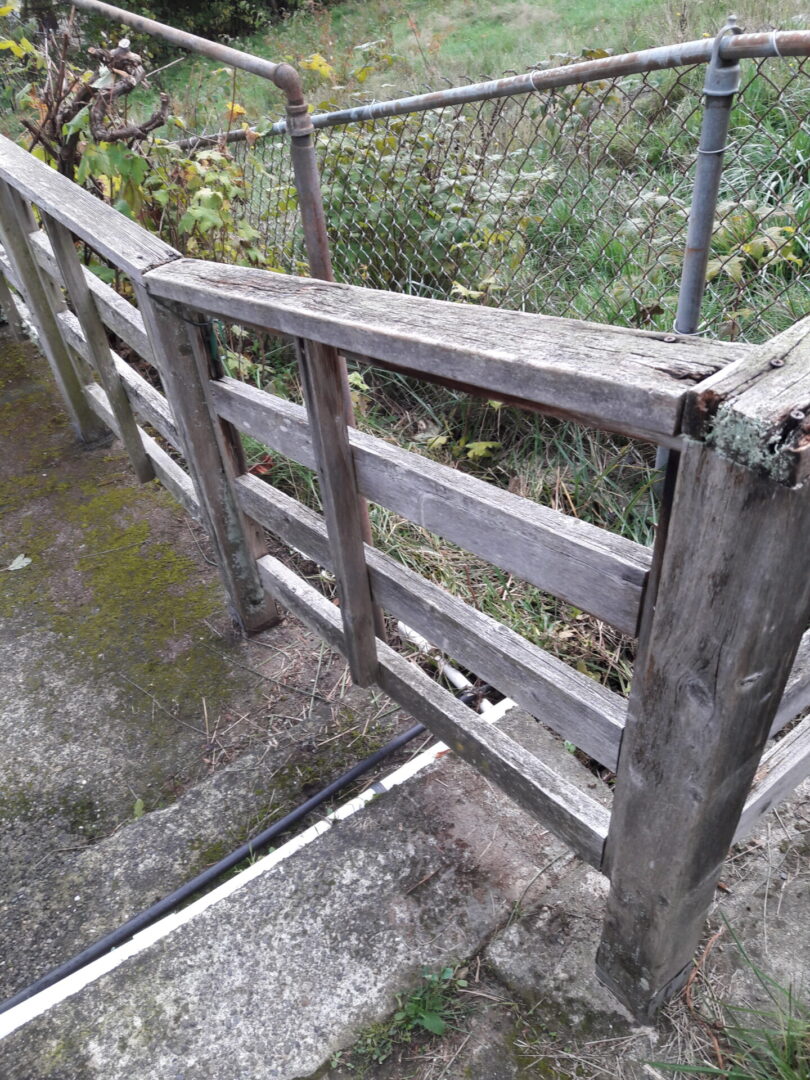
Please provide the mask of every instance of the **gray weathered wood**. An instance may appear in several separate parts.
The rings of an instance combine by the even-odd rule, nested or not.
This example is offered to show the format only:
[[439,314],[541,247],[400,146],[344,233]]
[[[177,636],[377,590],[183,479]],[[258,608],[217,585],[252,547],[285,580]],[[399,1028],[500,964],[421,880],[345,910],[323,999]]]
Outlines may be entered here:
[[126,392],[115,367],[106,332],[85,279],[72,236],[63,226],[48,214],[43,213],[43,222],[52,246],[64,284],[82,328],[89,352],[89,358],[99,377],[117,422],[116,429],[125,448],[136,476],[140,482],[149,482],[155,475],[149,458],[144,449]]
[[[199,521],[201,516],[198,500],[190,477],[166,452],[150,435],[138,428],[144,449],[151,461],[156,476],[191,516]],[[84,392],[93,411],[118,434],[117,421],[103,388],[94,383],[85,387]]]
[[201,514],[215,549],[218,567],[236,618],[245,630],[252,632],[278,622],[278,614],[272,599],[266,596],[256,569],[256,557],[266,549],[258,526],[246,519],[235,498],[233,456],[227,442],[228,435],[213,412],[208,395],[209,372],[204,368],[207,343],[201,339],[199,328],[154,302],[142,287],[135,285],[136,295],[170,405],[188,468],[200,504]]
[[[150,424],[169,442],[177,449],[181,449],[179,437],[167,399],[137,371],[112,349],[112,356],[118,378],[123,382],[126,392],[133,407],[143,420]],[[65,341],[77,352],[89,359],[91,355],[89,344],[77,318],[70,310],[58,314],[57,319]]]
[[15,341],[21,342],[25,340],[24,329],[17,306],[5,277],[1,272],[0,275],[0,307]]
[[[600,867],[610,814],[600,803],[535,758],[497,728],[456,700],[418,667],[408,662],[383,642],[378,641],[378,683],[391,698],[429,728],[462,757],[471,763],[594,866]],[[311,626],[335,649],[345,654],[345,638],[339,612],[323,595],[276,559],[266,555],[258,564],[263,578],[281,602],[306,624]]]
[[[492,685],[593,758],[615,771],[626,706],[623,699],[517,634],[378,550],[366,547],[366,558],[374,600],[454,659]],[[244,510],[287,544],[298,549],[325,568],[331,569],[331,560],[323,518],[265,482],[249,475],[236,479],[237,494]]]
[[82,385],[71,357],[62,339],[53,307],[37,266],[33,259],[28,241],[13,194],[5,184],[0,181],[0,230],[4,247],[25,299],[41,345],[61,394],[70,419],[80,439],[90,444],[106,439],[109,435],[108,429],[100,422],[89,406],[82,391]]
[[797,484],[810,475],[810,316],[718,374],[700,383],[690,391],[684,418],[685,432],[707,440],[729,458],[766,473],[783,483]]
[[806,718],[782,739],[771,746],[763,755],[734,836],[735,843],[745,839],[752,831],[762,816],[785,800],[810,773],[810,718]]
[[728,460],[703,444],[691,442],[682,454],[657,596],[648,634],[641,640],[621,750],[605,866],[612,885],[597,969],[604,981],[640,1018],[649,1017],[685,979],[720,872],[810,612],[810,576],[806,571],[806,537],[810,528],[810,490],[790,489]]
[[377,664],[373,607],[366,565],[360,503],[345,415],[341,369],[342,362],[333,348],[302,340],[297,343],[299,369],[309,422],[331,555],[331,566],[336,579],[345,634],[346,651],[353,682],[366,687],[375,681]]
[[769,734],[774,735],[788,723],[810,707],[810,631],[806,631],[803,636],[774,720]]
[[5,137],[0,135],[0,177],[33,203],[49,214],[134,279],[139,280],[142,273],[180,256],[178,252],[136,223],[40,161]]
[[342,351],[381,360],[423,377],[431,374],[510,399],[526,401],[618,430],[670,436],[679,432],[682,407],[688,387],[748,353],[750,347],[605,326],[479,306],[458,304],[200,261],[182,260],[149,273],[147,286],[154,296],[178,300],[221,317],[331,344]]
[[[23,295],[22,284],[13,265],[10,261],[2,245],[2,240],[0,240],[0,271],[6,280],[17,292],[22,303],[25,303]],[[28,310],[26,305],[26,311]]]
[[[103,323],[143,359],[154,366],[152,350],[139,310],[86,267],[82,267],[85,280],[94,299]],[[41,231],[30,235],[31,247],[36,262],[50,279],[61,285],[61,274],[49,241],[45,233]]]
[[[651,556],[648,549],[592,525],[497,488],[478,479],[355,430],[349,432],[358,485],[362,494],[521,578],[609,622],[628,634],[635,634],[642,591]],[[304,409],[227,377],[211,385],[212,402],[220,415],[267,445],[311,468],[315,463]]]

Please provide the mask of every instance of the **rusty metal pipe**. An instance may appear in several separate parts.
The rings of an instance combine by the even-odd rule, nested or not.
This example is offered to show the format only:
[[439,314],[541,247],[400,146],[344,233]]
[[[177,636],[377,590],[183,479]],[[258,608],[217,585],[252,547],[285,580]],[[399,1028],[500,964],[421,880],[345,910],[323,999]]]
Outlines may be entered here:
[[[312,277],[334,281],[313,136],[313,125],[305,99],[299,72],[288,63],[275,63],[186,32],[97,0],[71,0],[74,7],[96,13],[145,33],[164,40],[173,45],[270,80],[285,94],[287,118],[283,128],[290,134],[291,152],[306,252]],[[356,426],[345,359],[339,358],[344,417],[348,426]],[[372,544],[372,535],[367,503],[361,496],[359,500],[361,524],[365,542]],[[375,627],[377,636],[385,640],[385,626],[382,610],[375,606]]]
[[[82,10],[99,14],[113,21],[127,25],[140,32],[162,39],[179,48],[198,53],[218,62],[253,73],[276,83],[281,89],[285,89],[277,80],[279,69],[286,68],[295,72],[290,66],[275,63],[166,25],[156,21],[98,0],[71,0],[71,5]],[[282,72],[282,79],[288,73]]]

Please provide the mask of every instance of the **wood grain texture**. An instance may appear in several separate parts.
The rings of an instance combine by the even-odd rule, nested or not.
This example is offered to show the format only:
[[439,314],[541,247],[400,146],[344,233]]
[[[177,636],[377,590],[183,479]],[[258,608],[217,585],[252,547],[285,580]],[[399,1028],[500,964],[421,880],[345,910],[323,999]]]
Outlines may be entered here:
[[[629,634],[635,634],[642,591],[651,557],[650,550],[592,525],[497,488],[478,479],[355,430],[349,432],[358,486],[363,496],[390,509],[530,583],[596,615]],[[256,439],[310,468],[315,464],[305,412],[300,407],[227,377],[211,384],[210,391],[216,412]]]
[[25,333],[18,309],[5,276],[0,271],[0,308],[14,340],[20,342],[25,341]]
[[353,681],[361,687],[375,682],[377,665],[374,612],[365,558],[362,512],[357,486],[345,412],[342,374],[343,362],[333,348],[301,340],[297,344],[299,369],[318,475],[330,550],[330,564],[336,580],[345,635],[346,652]]
[[149,458],[144,449],[124,386],[117,372],[108,341],[107,332],[102,323],[84,276],[71,234],[50,215],[42,213],[43,223],[50,240],[62,279],[83,331],[87,347],[87,355],[101,382],[117,422],[116,429],[129,457],[134,472],[140,482],[149,482],[155,475]]
[[71,422],[79,438],[89,444],[102,441],[109,437],[108,429],[100,422],[87,403],[82,390],[82,384],[71,356],[61,337],[52,300],[32,255],[27,232],[27,220],[24,226],[16,194],[0,181],[0,238],[26,303],[40,343],[60,392]]
[[[100,279],[87,268],[82,267],[85,281],[96,303],[102,322],[144,360],[154,365],[152,350],[140,313],[137,308]],[[45,233],[40,231],[30,236],[32,252],[38,265],[51,280],[61,284],[61,275],[50,243]]]
[[776,733],[810,706],[810,631],[806,631],[802,638],[770,731],[771,736]]
[[650,1017],[685,977],[699,939],[721,866],[733,836],[810,612],[810,576],[806,573],[805,540],[810,528],[810,490],[787,488],[730,461],[701,443],[690,442],[682,455],[656,602],[648,633],[640,644],[621,750],[606,863],[612,886],[598,962],[601,977],[639,1017]]
[[[365,553],[374,600],[455,660],[493,686],[593,758],[615,771],[626,706],[623,699],[517,634],[381,552],[367,546]],[[321,566],[332,569],[324,522],[319,515],[252,475],[237,478],[236,491],[244,511],[287,544],[298,549]]]
[[734,843],[740,842],[748,837],[764,814],[776,807],[787,798],[800,783],[810,775],[810,718],[806,718],[782,739],[768,748],[762,758],[734,835]]
[[[123,383],[131,404],[141,418],[157,430],[176,449],[180,450],[180,440],[167,399],[135,369],[112,349],[112,357],[118,377]],[[89,345],[77,317],[70,310],[57,314],[57,321],[66,342],[76,351],[89,359],[91,355]]]
[[[426,726],[568,844],[583,858],[596,867],[600,867],[610,814],[600,803],[527,752],[514,741],[438,686],[430,677],[382,642],[377,642],[379,685],[393,700]],[[345,654],[345,637],[339,611],[318,591],[276,559],[266,556],[258,563],[261,575],[278,599],[299,618],[318,632],[332,648]]]
[[181,256],[178,252],[119,212],[57,172],[5,137],[0,135],[0,177],[33,203],[43,209],[115,265],[138,281],[143,272]]
[[255,526],[248,522],[237,503],[233,488],[234,472],[232,455],[226,441],[227,434],[212,410],[208,393],[210,372],[206,368],[206,344],[196,326],[183,321],[180,316],[154,303],[142,287],[135,285],[136,295],[174,418],[181,446],[200,506],[201,517],[208,531],[216,554],[217,564],[235,617],[246,631],[252,632],[278,622],[278,615],[271,598],[266,597],[256,567],[253,536],[260,540]]
[[758,470],[789,486],[802,482],[810,473],[810,317],[807,317],[736,363],[689,391],[683,426],[687,433],[706,440],[731,459]]
[[[140,428],[138,428],[144,449],[151,461],[156,476],[188,513],[197,520],[201,519],[199,504],[190,477],[166,452],[151,436]],[[90,406],[99,417],[117,434],[117,419],[113,412],[106,394],[101,386],[94,383],[85,387],[84,391]]]
[[560,414],[603,419],[616,430],[629,429],[668,436],[677,434],[687,388],[747,353],[748,347],[598,325],[519,312],[433,300],[233,266],[186,260],[150,272],[147,287],[156,296],[177,300],[228,319],[330,344],[345,352],[384,360],[416,375],[431,373],[498,395],[544,405]]

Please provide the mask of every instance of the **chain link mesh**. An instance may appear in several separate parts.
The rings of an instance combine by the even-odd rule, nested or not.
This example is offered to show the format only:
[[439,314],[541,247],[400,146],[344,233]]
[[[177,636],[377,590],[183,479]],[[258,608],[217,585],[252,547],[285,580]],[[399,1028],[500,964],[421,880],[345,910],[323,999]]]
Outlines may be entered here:
[[[670,331],[674,321],[702,111],[703,66],[675,71],[653,72],[505,99],[485,101],[319,130],[316,135],[335,274],[338,280],[442,299],[449,298],[615,324]],[[733,109],[704,302],[702,331],[720,338],[761,342],[810,311],[810,125],[810,59],[745,61],[743,83]],[[307,273],[286,137],[270,136],[232,151],[242,155],[250,191],[249,217],[261,234],[269,265],[288,272]]]

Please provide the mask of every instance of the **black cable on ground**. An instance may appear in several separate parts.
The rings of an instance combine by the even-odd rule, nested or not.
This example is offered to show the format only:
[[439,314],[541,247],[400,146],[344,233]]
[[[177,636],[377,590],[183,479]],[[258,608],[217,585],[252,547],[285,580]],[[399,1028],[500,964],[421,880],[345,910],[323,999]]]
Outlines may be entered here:
[[271,826],[165,897],[134,916],[69,960],[54,968],[39,979],[0,1005],[0,1013],[7,1011],[123,944],[139,932],[174,910],[244,860],[266,847],[278,836],[290,828],[315,809],[425,731],[425,726],[418,723],[357,764]]

